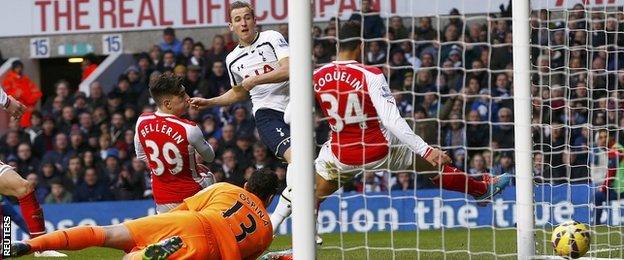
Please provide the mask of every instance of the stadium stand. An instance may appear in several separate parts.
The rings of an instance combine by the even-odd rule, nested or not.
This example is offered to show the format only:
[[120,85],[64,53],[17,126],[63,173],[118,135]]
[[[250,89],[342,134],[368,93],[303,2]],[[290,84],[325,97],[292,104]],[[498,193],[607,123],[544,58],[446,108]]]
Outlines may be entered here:
[[[39,186],[39,196],[49,203],[113,200],[143,199],[151,196],[149,174],[141,161],[135,159],[132,139],[135,121],[140,113],[154,110],[147,88],[150,78],[168,71],[187,76],[187,93],[192,96],[213,97],[225,92],[230,86],[224,62],[226,53],[237,45],[229,33],[215,35],[209,46],[190,37],[178,40],[173,29],[163,31],[163,41],[117,64],[117,75],[90,74],[78,90],[64,81],[57,82],[53,95],[43,95],[40,109],[34,108],[27,128],[23,129],[16,123],[10,123],[8,132],[0,138],[0,159],[18,168],[20,173]],[[393,17],[386,20],[373,16],[364,19],[366,45],[365,62],[383,69],[403,116],[413,123],[415,131],[429,143],[442,146],[452,155],[456,167],[473,174],[513,172],[513,109],[510,12],[504,11],[488,20],[475,20],[466,26],[455,8],[439,29],[432,22],[432,17],[418,18],[412,29],[411,18]],[[548,24],[546,10],[532,13],[532,42],[540,46],[532,49],[537,54],[546,50],[548,54],[534,55],[532,62],[539,70],[532,78],[534,99],[533,110],[535,123],[553,123],[552,127],[533,127],[534,143],[545,153],[535,153],[534,173],[537,181],[554,183],[597,183],[603,180],[589,178],[588,171],[606,156],[607,142],[600,134],[577,128],[557,127],[556,123],[573,122],[575,126],[591,123],[595,126],[619,126],[623,121],[622,104],[609,95],[623,93],[604,91],[624,87],[624,73],[618,72],[624,65],[622,54],[605,56],[607,52],[623,43],[624,20],[602,14],[584,14],[582,8],[565,23]],[[254,169],[268,167],[277,169],[284,188],[284,166],[260,143],[251,118],[249,102],[202,112],[191,112],[187,118],[198,123],[217,154],[216,162],[209,166],[218,180],[240,184]],[[378,191],[435,188],[427,177],[407,172],[394,174],[379,172],[361,175],[343,190]],[[314,26],[313,60],[318,67],[335,59],[336,20]],[[317,117],[316,140],[319,147],[327,138],[329,129],[326,122]],[[605,26],[598,32],[585,36],[586,31],[565,30]],[[567,41],[572,46],[587,46],[590,51],[561,48]],[[564,110],[564,97],[570,97],[572,110]],[[287,32],[287,24],[282,24],[279,29]],[[564,64],[566,55],[572,56],[568,64]],[[605,25],[598,25],[597,20],[606,20]],[[361,20],[357,14],[350,19]]]

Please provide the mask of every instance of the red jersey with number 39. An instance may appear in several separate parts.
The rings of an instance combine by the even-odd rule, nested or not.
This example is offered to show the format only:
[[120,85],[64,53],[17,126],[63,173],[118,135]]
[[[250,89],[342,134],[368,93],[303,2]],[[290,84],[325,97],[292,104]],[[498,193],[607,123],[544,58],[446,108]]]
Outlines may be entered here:
[[138,158],[146,162],[151,172],[152,187],[154,200],[157,204],[180,203],[185,199],[195,194],[212,183],[201,175],[196,171],[195,151],[205,150],[207,145],[211,152],[212,149],[203,138],[202,132],[194,122],[178,118],[172,115],[157,112],[155,113],[144,113],[137,120],[135,136],[135,148]]
[[359,165],[380,160],[388,154],[388,142],[383,132],[376,109],[369,93],[369,84],[373,83],[371,77],[383,73],[377,68],[362,65],[354,62],[334,62],[320,68],[314,72],[314,87],[317,101],[329,123],[332,130],[331,137],[331,146],[333,154],[344,164],[353,165]]

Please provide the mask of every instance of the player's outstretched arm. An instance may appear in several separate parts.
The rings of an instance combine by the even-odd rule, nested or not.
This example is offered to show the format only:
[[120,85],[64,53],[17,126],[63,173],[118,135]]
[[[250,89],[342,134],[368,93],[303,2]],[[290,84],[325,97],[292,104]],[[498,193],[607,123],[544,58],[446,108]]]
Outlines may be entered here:
[[397,138],[404,144],[405,144],[414,152],[418,154],[434,166],[446,164],[450,162],[450,157],[440,150],[429,146],[420,136],[416,135],[407,123],[401,116],[396,104],[395,100],[383,75],[375,75],[369,84],[369,94],[378,115],[383,125]]
[[289,80],[289,59],[290,58],[286,57],[281,59],[278,63],[279,67],[276,69],[270,72],[256,76],[249,77],[244,79],[241,85],[247,90],[249,91],[255,87],[255,86],[263,84],[276,83],[284,82]]
[[14,98],[13,97],[6,94],[3,89],[1,85],[0,87],[0,106],[8,113],[13,117],[17,119],[21,117],[21,116],[24,112],[26,108],[22,103],[18,101]]
[[203,137],[201,129],[197,125],[189,131],[188,135],[188,139],[191,144],[194,148],[201,156],[204,161],[208,162],[212,162],[215,157],[215,153],[213,149]]
[[14,98],[10,96],[9,95],[7,103],[8,101],[9,103],[4,105],[5,110],[14,118],[16,119],[20,118],[25,111],[26,107],[22,103],[18,101]]
[[222,95],[220,96],[208,99],[198,97],[194,97],[190,99],[190,108],[197,110],[203,110],[208,109],[214,107],[223,106],[227,106],[237,102],[243,101],[249,99],[249,92],[240,86],[232,86],[232,88]]
[[135,128],[134,143],[135,149],[135,153],[138,159],[148,164],[150,162],[148,162],[146,154],[142,145],[139,138],[139,134],[140,132],[138,128],[139,126],[140,121],[137,121],[136,124]]

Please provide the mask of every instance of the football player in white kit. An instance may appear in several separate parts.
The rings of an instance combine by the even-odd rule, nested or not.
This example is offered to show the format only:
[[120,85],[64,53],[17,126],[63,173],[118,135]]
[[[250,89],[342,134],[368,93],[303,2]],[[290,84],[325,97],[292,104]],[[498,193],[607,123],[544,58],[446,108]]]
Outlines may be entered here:
[[[253,8],[248,2],[235,1],[230,6],[230,19],[229,28],[239,37],[239,45],[227,55],[226,64],[232,87],[229,91],[220,96],[208,99],[193,97],[190,102],[192,108],[199,110],[220,106],[225,106],[251,98],[256,126],[261,139],[276,156],[290,163],[290,126],[284,122],[284,112],[289,100],[289,52],[288,43],[278,31],[268,30],[256,32],[256,19]],[[290,215],[290,190],[288,186],[282,194],[275,210],[271,217],[274,233],[285,217]],[[287,176],[287,184],[294,174],[289,170]]]

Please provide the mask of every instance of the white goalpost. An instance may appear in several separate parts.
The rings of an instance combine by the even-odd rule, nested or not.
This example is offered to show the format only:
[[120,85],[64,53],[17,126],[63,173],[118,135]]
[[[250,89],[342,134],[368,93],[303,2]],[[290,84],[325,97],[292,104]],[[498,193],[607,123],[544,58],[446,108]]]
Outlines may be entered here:
[[[293,184],[293,218],[277,231],[280,235],[292,231],[295,259],[484,259],[548,259],[554,257],[550,235],[557,225],[572,219],[588,225],[591,231],[591,247],[587,257],[624,258],[624,81],[624,0],[432,0],[428,1],[388,0],[345,1],[289,1],[290,82],[292,109],[292,149],[296,180]],[[379,68],[386,78],[393,96],[402,116],[426,142],[449,153],[455,167],[480,180],[505,173],[513,174],[513,183],[485,205],[470,195],[441,189],[429,177],[436,173],[389,169],[367,171],[353,178],[338,179],[343,187],[320,204],[318,215],[314,214],[314,178],[313,159],[329,133],[328,119],[313,110],[312,70],[335,60],[340,24],[349,19],[362,21],[362,64]],[[325,243],[316,247],[314,238],[317,231]],[[369,3],[372,9],[359,14],[362,2]],[[604,183],[610,185],[607,193],[601,191]],[[365,23],[381,23],[382,29]]]
[[314,148],[313,111],[312,64],[310,57],[312,40],[309,31],[312,24],[312,15],[310,1],[290,1],[288,6],[289,20],[289,34],[296,37],[290,37],[290,70],[289,74],[290,80],[290,105],[292,115],[291,119],[292,163],[294,172],[290,174],[290,181],[296,176],[296,181],[289,182],[293,189],[292,220],[292,231],[293,255],[295,259],[316,259],[316,253],[315,240],[316,230],[314,194]]
[[517,231],[517,259],[528,259],[535,254],[534,213],[533,179],[532,160],[531,117],[530,58],[530,30],[529,26],[530,6],[529,1],[512,1],[512,28],[514,33],[513,38],[513,61],[514,79],[513,83],[514,95],[514,111],[516,116],[514,120],[515,138],[516,197]]

